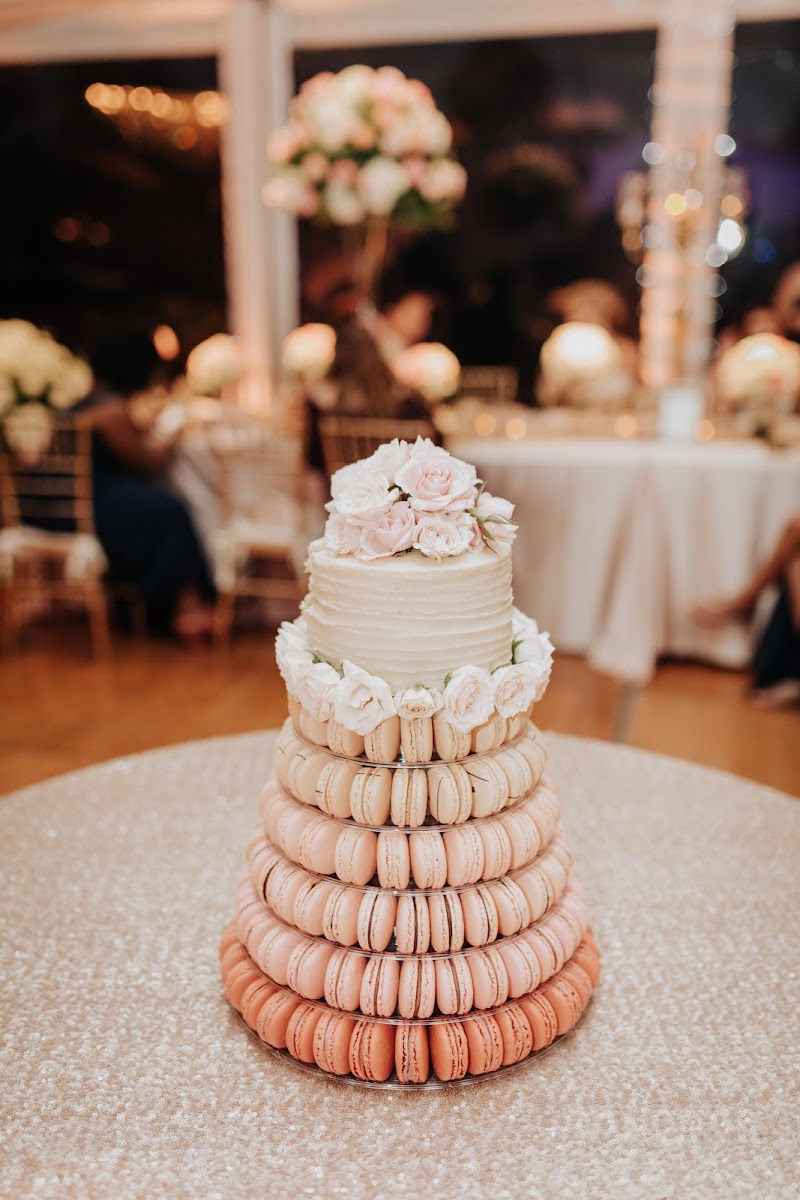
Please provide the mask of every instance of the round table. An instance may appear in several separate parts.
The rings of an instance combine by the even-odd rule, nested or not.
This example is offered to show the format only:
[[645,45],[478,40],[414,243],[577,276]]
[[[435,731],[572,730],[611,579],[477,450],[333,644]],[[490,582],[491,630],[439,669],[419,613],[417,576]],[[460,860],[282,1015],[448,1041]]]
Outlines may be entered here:
[[243,1200],[255,1197],[390,1200],[674,1198],[797,1197],[798,1044],[800,806],[787,795],[718,772],[623,747],[549,735],[550,774],[563,797],[566,824],[603,959],[604,975],[588,1013],[573,1035],[526,1068],[475,1086],[414,1094],[367,1091],[308,1076],[263,1051],[227,1006],[220,984],[216,942],[229,917],[262,782],[270,767],[274,734],[253,734],[183,745],[111,762],[48,781],[5,798],[2,803],[2,1029],[0,1197]]

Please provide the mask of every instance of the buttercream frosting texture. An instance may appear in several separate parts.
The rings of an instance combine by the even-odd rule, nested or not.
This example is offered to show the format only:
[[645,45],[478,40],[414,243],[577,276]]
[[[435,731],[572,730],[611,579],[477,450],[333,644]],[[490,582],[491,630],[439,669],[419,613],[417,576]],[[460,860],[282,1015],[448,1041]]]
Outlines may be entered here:
[[309,553],[309,591],[302,605],[311,646],[319,656],[338,666],[346,659],[386,680],[393,689],[418,684],[442,688],[447,675],[466,663],[491,671],[511,661],[512,627],[511,553],[506,547],[470,553],[438,561],[415,553],[366,563],[350,557],[335,556],[315,542]]

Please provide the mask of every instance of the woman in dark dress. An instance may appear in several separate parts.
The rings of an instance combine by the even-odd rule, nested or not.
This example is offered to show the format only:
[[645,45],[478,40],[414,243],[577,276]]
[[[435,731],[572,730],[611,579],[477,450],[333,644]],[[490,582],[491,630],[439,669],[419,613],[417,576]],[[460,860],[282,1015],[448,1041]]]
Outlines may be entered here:
[[208,564],[184,501],[155,481],[176,450],[181,432],[166,441],[155,441],[144,436],[132,422],[127,404],[131,396],[151,385],[159,361],[148,334],[122,331],[103,340],[93,359],[96,388],[82,405],[93,430],[93,476],[95,529],[115,576],[133,584],[146,602],[151,629],[171,632],[189,645],[202,640],[212,632],[216,592]]

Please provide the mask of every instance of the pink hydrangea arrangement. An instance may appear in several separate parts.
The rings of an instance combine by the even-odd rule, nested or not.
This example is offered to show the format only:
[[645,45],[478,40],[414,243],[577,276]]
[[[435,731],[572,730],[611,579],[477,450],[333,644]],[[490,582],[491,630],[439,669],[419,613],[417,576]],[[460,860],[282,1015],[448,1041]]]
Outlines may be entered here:
[[512,544],[518,528],[512,522],[513,504],[486,491],[473,466],[456,458],[427,439],[419,438],[412,444],[397,439],[380,447],[372,456],[337,471],[333,476],[324,541],[326,548],[337,555],[351,555],[367,561],[414,551],[438,560],[468,552]]
[[452,155],[452,129],[447,119],[437,108],[429,90],[421,81],[409,79],[398,69],[387,65],[377,70],[361,64],[349,66],[337,74],[322,71],[304,84],[290,105],[289,122],[273,132],[268,141],[268,156],[276,171],[265,190],[266,202],[306,218],[315,218],[339,226],[357,225],[376,217],[396,221],[410,227],[423,228],[444,224],[466,189],[466,172]]
[[281,625],[276,640],[276,660],[288,690],[316,720],[324,722],[332,718],[357,734],[368,735],[382,722],[396,715],[408,719],[432,716],[442,710],[450,725],[466,734],[489,720],[495,711],[508,718],[526,711],[543,696],[550,678],[554,650],[548,634],[539,630],[536,621],[513,609],[511,662],[492,671],[470,665],[460,666],[447,677],[443,691],[420,683],[393,693],[387,682],[346,660],[339,668],[319,658],[311,647],[304,618]]

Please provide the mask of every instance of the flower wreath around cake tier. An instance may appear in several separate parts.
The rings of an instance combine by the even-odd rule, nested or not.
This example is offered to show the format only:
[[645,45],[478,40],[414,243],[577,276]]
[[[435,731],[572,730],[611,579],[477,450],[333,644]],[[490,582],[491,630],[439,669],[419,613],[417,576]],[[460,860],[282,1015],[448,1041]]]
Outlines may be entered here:
[[[508,553],[518,528],[511,521],[514,505],[489,493],[473,467],[423,437],[411,443],[396,439],[381,446],[373,455],[334,472],[324,537],[316,545],[335,556],[352,557],[367,563],[415,553],[438,561],[476,553]],[[553,648],[547,633],[539,631],[536,621],[513,609],[508,661],[493,670],[467,663],[454,663],[441,689],[422,680],[394,692],[386,680],[345,658],[340,664],[327,660],[311,643],[304,616],[281,626],[276,641],[276,658],[289,694],[318,725],[333,721],[356,736],[366,737],[389,721],[430,722],[439,715],[456,734],[468,735],[497,717],[508,720],[526,712],[544,693],[551,672]],[[452,757],[467,752],[456,745]],[[361,753],[354,742],[346,752]],[[383,743],[392,750],[391,737]]]
[[443,690],[428,686],[423,682],[393,692],[388,682],[345,659],[340,668],[318,657],[309,642],[304,618],[281,624],[276,640],[276,659],[289,693],[317,724],[333,720],[356,735],[367,736],[395,717],[407,722],[430,721],[440,714],[453,731],[467,735],[490,722],[496,716],[509,719],[528,712],[533,704],[542,698],[548,684],[552,667],[553,647],[547,632],[540,632],[534,620],[513,609],[511,660],[493,671],[467,664],[456,667],[446,678]]

